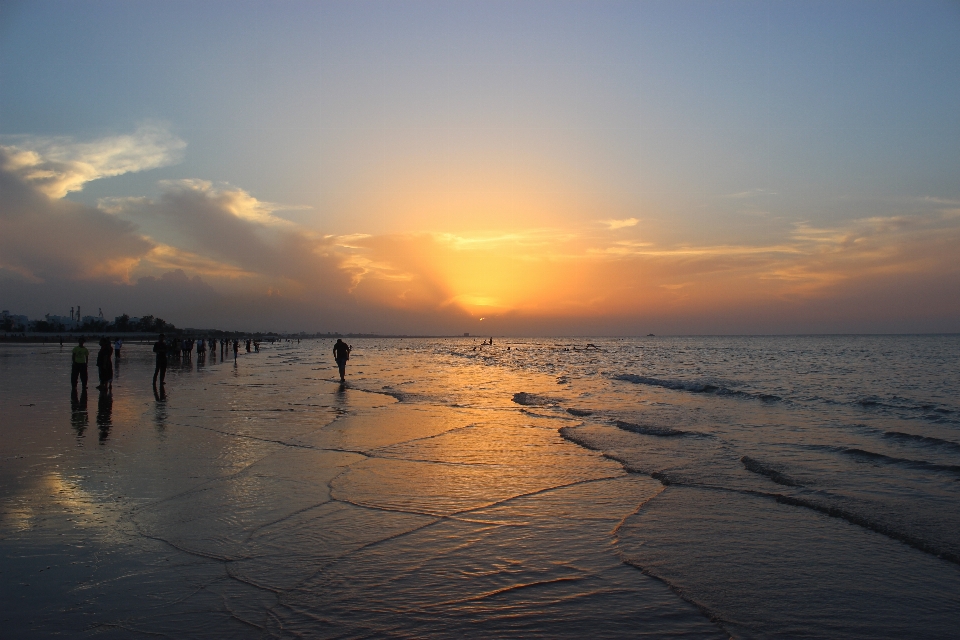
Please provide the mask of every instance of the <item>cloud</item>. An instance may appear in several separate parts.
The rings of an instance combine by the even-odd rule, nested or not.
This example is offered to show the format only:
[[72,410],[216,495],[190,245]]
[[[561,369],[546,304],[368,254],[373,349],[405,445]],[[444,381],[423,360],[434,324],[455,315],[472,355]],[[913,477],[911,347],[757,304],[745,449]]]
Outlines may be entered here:
[[[960,240],[960,213],[950,200],[922,198],[917,209],[891,216],[867,216],[837,225],[799,223],[771,242],[739,245],[645,242],[613,237],[607,231],[637,225],[637,218],[602,220],[604,227],[537,228],[500,233],[322,234],[275,215],[286,206],[263,201],[241,188],[197,179],[160,182],[160,196],[104,199],[97,209],[60,198],[67,184],[80,185],[88,176],[152,166],[158,155],[75,153],[96,170],[85,173],[61,166],[47,176],[52,148],[0,147],[0,293],[9,307],[35,315],[58,310],[64,299],[110,313],[153,314],[182,325],[234,328],[338,330],[420,333],[462,333],[484,318],[485,331],[509,333],[582,332],[647,333],[813,330],[958,329],[960,270],[954,255]],[[31,152],[41,161],[23,160]]]
[[635,218],[628,218],[626,219],[613,219],[599,220],[598,222],[607,226],[608,230],[615,230],[634,226],[639,223],[639,219]]
[[767,189],[756,188],[743,191],[721,195],[720,198],[733,199],[749,199],[764,196],[773,195],[777,195],[778,192]]
[[52,199],[31,180],[22,178],[18,172],[8,170],[10,155],[7,149],[0,148],[0,267],[33,282],[40,282],[53,278],[81,279],[100,278],[117,281],[126,281],[140,258],[154,247],[154,243],[140,234],[134,225],[93,208],[64,200]]
[[151,125],[140,126],[133,134],[107,137],[88,142],[80,142],[67,137],[7,136],[3,139],[13,143],[2,147],[4,155],[2,168],[51,198],[62,198],[69,192],[81,190],[86,183],[96,179],[152,169],[179,162],[186,143],[162,127]]

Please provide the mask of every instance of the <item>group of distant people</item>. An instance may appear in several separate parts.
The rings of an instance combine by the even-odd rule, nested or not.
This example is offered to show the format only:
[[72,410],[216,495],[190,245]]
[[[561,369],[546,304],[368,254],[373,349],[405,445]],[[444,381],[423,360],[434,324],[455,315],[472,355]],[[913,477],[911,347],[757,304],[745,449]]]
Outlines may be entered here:
[[[153,351],[156,355],[153,385],[156,386],[158,382],[163,386],[169,356],[190,360],[195,346],[198,356],[198,362],[205,361],[208,347],[215,359],[218,342],[217,338],[202,339],[183,339],[179,341],[174,338],[167,341],[164,334],[160,334],[158,340],[153,346]],[[235,361],[238,356],[241,346],[241,341],[237,339],[220,338],[219,342],[221,359],[225,358],[228,351],[232,349]],[[259,352],[261,341],[248,338],[244,340],[246,353]]]
[[[204,362],[209,345],[215,359],[218,342],[217,338],[180,339],[173,338],[167,340],[165,334],[159,334],[158,340],[152,345],[155,356],[155,369],[153,377],[153,387],[165,385],[165,376],[169,357],[189,360],[195,347],[198,355],[198,362]],[[100,339],[96,363],[100,384],[96,387],[107,393],[112,393],[113,367],[113,356],[119,359],[123,341],[118,338],[113,343],[105,337]],[[85,338],[81,336],[71,353],[71,384],[75,391],[79,381],[85,393],[88,383],[88,363],[90,351],[85,346]],[[345,382],[345,368],[353,347],[338,338],[333,348],[333,354],[339,370],[341,384]],[[222,338],[219,342],[222,359],[231,347],[236,361],[241,347],[241,340]],[[261,341],[248,338],[243,342],[247,353],[260,351]]]

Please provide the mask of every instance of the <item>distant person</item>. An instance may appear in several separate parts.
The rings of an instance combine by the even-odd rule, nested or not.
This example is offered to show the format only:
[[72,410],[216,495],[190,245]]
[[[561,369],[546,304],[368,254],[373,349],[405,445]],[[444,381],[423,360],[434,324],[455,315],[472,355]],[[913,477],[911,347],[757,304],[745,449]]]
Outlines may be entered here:
[[113,368],[111,359],[113,350],[108,339],[104,337],[99,341],[100,349],[97,356],[97,367],[100,384],[96,387],[106,392],[112,392],[112,388]]
[[235,361],[237,359],[239,351],[239,341],[240,340],[236,339],[233,342],[233,349]]
[[158,340],[153,347],[153,351],[156,355],[155,370],[153,377],[153,386],[156,387],[159,375],[160,386],[164,385],[165,374],[167,366],[167,346],[165,342],[165,335],[161,333]]
[[200,338],[197,342],[197,346],[198,362],[204,360],[206,355],[206,345],[204,339]]
[[349,355],[352,349],[352,347],[338,338],[333,348],[333,354],[339,369],[341,383],[345,383],[345,369],[346,363],[349,359]]
[[80,379],[84,392],[87,388],[88,378],[88,372],[87,367],[89,355],[89,350],[84,346],[85,338],[81,336],[78,340],[78,346],[74,347],[71,354],[72,369],[71,372],[71,381],[72,387],[76,388],[78,378]]
[[114,350],[114,355],[117,360],[119,360],[122,346],[123,343],[121,338],[118,337],[115,341],[113,346]]

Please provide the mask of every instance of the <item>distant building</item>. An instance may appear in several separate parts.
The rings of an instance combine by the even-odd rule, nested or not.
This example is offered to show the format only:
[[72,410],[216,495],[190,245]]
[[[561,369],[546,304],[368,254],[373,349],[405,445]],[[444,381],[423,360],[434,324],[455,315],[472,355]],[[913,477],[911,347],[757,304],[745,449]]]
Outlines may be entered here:
[[26,331],[30,319],[25,315],[12,314],[7,310],[3,310],[0,314],[0,329],[7,331]]
[[469,332],[465,332],[464,334],[463,332],[463,337],[470,337],[470,333]]
[[74,320],[67,316],[63,316],[52,314],[45,314],[45,319],[48,324],[49,325],[59,331],[71,331],[77,328],[80,325]]

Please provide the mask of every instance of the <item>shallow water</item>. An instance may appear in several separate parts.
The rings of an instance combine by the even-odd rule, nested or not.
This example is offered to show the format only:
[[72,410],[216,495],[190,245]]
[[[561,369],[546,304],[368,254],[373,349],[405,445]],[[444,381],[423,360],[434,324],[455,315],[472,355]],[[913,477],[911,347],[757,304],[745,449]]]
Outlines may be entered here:
[[355,340],[346,389],[337,385],[330,340],[280,344],[225,361],[171,363],[164,396],[151,392],[152,358],[147,345],[124,346],[113,395],[70,398],[68,348],[35,345],[0,346],[0,436],[4,441],[0,479],[2,578],[4,629],[21,638],[58,634],[133,637],[149,632],[175,637],[407,637],[416,636],[671,637],[953,637],[960,626],[960,337],[912,337],[681,338],[505,340],[480,348],[477,340]]

